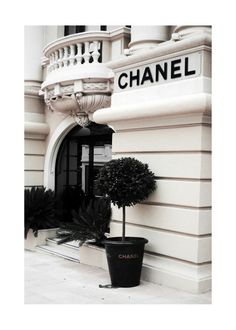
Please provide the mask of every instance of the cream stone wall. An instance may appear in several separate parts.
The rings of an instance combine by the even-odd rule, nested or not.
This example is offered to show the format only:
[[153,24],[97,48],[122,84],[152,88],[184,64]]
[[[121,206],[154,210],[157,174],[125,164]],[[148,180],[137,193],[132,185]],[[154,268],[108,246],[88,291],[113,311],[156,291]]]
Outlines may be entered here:
[[[113,158],[128,156],[134,157],[148,164],[157,177],[157,190],[143,203],[127,209],[127,235],[145,237],[150,241],[146,246],[146,254],[144,260],[145,265],[143,275],[145,279],[185,289],[187,282],[191,291],[196,292],[208,290],[210,286],[211,244],[211,141],[210,125],[203,123],[195,124],[191,126],[183,124],[176,127],[160,128],[154,128],[154,118],[151,129],[140,129],[114,133],[113,148]],[[111,229],[111,236],[121,235],[121,223],[122,211],[113,206],[113,218]],[[168,262],[172,263],[174,257],[175,262],[174,275],[172,270],[168,270],[163,264]],[[186,269],[190,269],[187,277],[179,267],[184,260]],[[208,264],[208,272],[204,271],[204,277],[198,273],[206,268]],[[168,273],[167,277],[161,275],[164,270]],[[152,267],[149,261],[150,253],[152,260]],[[171,281],[167,279],[171,275]]]
[[45,138],[49,131],[49,127],[46,121],[44,110],[45,108],[45,104],[43,98],[39,96],[41,85],[43,78],[43,73],[41,63],[41,59],[43,55],[43,48],[45,44],[45,27],[41,26],[25,26],[25,54],[24,77],[25,78],[24,85],[24,100],[25,120],[24,124],[25,136],[25,145],[24,149],[25,159],[25,187],[39,186],[43,186],[44,170],[44,158],[46,149]]
[[25,138],[25,186],[29,187],[34,186],[43,186],[43,178],[44,174],[43,170],[44,166],[45,144],[45,142],[46,141],[33,138]]
[[[94,115],[94,120],[99,123],[107,123],[115,129],[112,148],[113,158],[126,157],[134,157],[148,164],[151,170],[156,174],[158,189],[146,200],[141,204],[127,208],[127,235],[146,237],[149,241],[145,248],[144,264],[142,276],[143,279],[193,292],[203,292],[211,289],[211,108],[210,95],[211,91],[210,52],[209,34],[199,34],[199,29],[197,34],[192,33],[178,42],[164,42],[154,49],[134,55],[110,64],[117,75],[130,70],[135,70],[143,65],[147,66],[154,61],[169,59],[191,53],[193,49],[201,51],[200,73],[197,77],[160,84],[154,84],[148,87],[130,88],[122,92],[115,86],[115,91],[112,97],[112,105],[109,109],[98,110]],[[113,205],[113,214],[111,228],[111,236],[121,236],[121,227],[122,211]]]

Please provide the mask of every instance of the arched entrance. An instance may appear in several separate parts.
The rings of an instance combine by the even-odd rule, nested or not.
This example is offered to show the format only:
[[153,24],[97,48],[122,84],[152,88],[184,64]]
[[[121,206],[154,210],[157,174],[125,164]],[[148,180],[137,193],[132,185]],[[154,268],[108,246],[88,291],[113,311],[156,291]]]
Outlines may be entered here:
[[98,171],[105,163],[111,159],[111,154],[112,136],[113,130],[109,127],[105,125],[100,125],[92,122],[90,125],[84,128],[77,125],[66,135],[61,144],[57,154],[55,170],[55,191],[61,210],[63,213],[63,221],[71,221],[71,209],[78,209],[80,202],[99,196],[99,191],[96,190],[95,182]]

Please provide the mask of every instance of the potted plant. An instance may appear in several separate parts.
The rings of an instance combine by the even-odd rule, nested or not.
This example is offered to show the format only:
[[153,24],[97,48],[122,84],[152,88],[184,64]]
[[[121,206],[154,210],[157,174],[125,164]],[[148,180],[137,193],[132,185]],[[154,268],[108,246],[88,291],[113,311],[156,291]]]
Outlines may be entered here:
[[[25,189],[24,194],[24,230],[25,244],[25,248],[33,250],[37,244],[43,244],[47,237],[55,235],[56,231],[55,227],[58,227],[58,221],[56,220],[55,209],[55,199],[53,191],[49,189],[47,190],[43,187],[33,187],[30,189]],[[42,230],[44,231],[40,236],[39,240],[33,239],[38,237]],[[51,231],[52,227],[54,230]],[[45,230],[50,230],[46,232]]]
[[71,241],[79,241],[79,246],[81,246],[86,242],[93,243],[96,245],[100,246],[103,244],[101,242],[106,238],[105,234],[108,230],[111,217],[111,204],[109,198],[93,198],[87,203],[83,202],[85,203],[79,208],[78,212],[72,209],[72,222],[61,223],[59,230],[57,232],[57,237],[61,239],[57,242],[60,244],[65,243]]
[[156,186],[155,176],[149,169],[147,164],[144,164],[135,158],[127,157],[108,161],[100,171],[97,178],[97,186],[101,193],[109,197],[112,203],[122,209],[123,213],[122,230],[122,237],[114,237],[104,240],[110,276],[113,287],[130,287],[139,285],[140,281],[142,264],[144,250],[144,246],[148,241],[147,239],[139,237],[126,237],[125,233],[126,219],[126,207],[132,206],[144,200],[155,190]]

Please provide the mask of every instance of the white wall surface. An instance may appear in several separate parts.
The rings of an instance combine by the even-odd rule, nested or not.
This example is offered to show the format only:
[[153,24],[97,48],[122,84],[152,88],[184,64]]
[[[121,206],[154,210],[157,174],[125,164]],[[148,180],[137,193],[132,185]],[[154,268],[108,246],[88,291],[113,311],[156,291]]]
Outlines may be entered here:
[[42,79],[42,74],[41,59],[43,55],[44,39],[44,26],[25,26],[25,30],[24,51],[24,58],[25,62],[24,67],[24,79],[27,80],[32,80],[41,81]]

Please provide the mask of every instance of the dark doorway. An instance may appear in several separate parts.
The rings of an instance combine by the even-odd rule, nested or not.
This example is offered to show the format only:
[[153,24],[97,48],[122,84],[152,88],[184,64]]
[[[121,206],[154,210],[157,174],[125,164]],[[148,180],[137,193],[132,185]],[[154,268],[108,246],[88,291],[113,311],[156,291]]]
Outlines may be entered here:
[[84,128],[77,126],[72,129],[67,135],[63,141],[60,147],[57,158],[56,166],[55,187],[55,191],[61,213],[63,214],[63,221],[71,221],[71,210],[73,209],[78,210],[82,203],[100,195],[96,188],[95,182],[98,171],[105,163],[111,159],[111,154],[112,136],[113,130],[107,126],[91,123],[88,127]]

